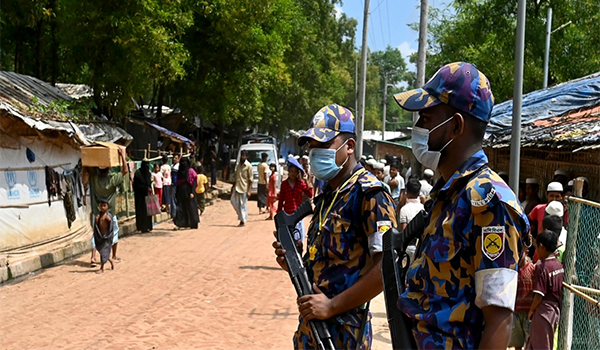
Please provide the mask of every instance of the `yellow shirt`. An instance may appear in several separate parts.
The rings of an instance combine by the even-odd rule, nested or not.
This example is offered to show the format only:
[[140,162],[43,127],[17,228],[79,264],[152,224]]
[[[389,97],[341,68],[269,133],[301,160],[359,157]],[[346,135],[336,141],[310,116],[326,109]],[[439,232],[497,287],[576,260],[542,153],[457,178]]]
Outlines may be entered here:
[[205,192],[205,187],[204,185],[208,183],[208,179],[207,179],[206,175],[202,174],[198,174],[197,177],[197,184],[196,193],[201,194]]
[[267,185],[268,181],[268,177],[269,165],[265,162],[260,162],[257,168],[258,172],[258,184],[265,185]]

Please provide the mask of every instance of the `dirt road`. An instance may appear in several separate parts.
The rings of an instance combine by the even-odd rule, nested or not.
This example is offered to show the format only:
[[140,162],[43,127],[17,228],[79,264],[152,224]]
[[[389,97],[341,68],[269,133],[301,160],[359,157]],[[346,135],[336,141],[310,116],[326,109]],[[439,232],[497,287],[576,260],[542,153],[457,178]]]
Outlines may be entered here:
[[[276,264],[271,246],[273,222],[263,220],[267,215],[258,215],[255,201],[249,202],[249,221],[245,228],[238,228],[235,214],[228,201],[219,201],[207,209],[198,230],[174,230],[171,223],[158,224],[152,233],[126,237],[120,240],[119,251],[122,260],[113,271],[109,270],[100,275],[89,267],[89,254],[42,272],[23,281],[0,287],[0,349],[290,349],[292,336],[297,324],[297,313],[294,290],[286,274]],[[375,336],[374,349],[391,349],[381,294],[372,303]]]

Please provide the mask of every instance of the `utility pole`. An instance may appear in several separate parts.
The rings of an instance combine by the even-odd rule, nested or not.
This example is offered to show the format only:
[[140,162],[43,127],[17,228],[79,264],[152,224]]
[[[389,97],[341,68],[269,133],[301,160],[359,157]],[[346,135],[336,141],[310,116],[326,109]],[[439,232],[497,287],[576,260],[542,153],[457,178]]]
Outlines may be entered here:
[[383,103],[383,110],[382,131],[382,140],[385,141],[386,121],[387,98],[387,88],[388,82],[387,84],[388,79],[388,75],[386,72],[384,75],[384,82]]
[[551,35],[556,32],[564,28],[572,23],[572,21],[568,21],[568,22],[560,26],[554,30],[551,30],[552,24],[552,8],[548,8],[547,20],[546,33],[546,39],[545,48],[543,78],[543,89],[547,88],[548,83],[549,65],[549,59],[550,45]]
[[543,86],[544,90],[547,87],[548,83],[549,56],[550,46],[550,42],[552,22],[552,8],[549,6],[547,14],[546,32],[545,53],[544,57],[543,82]]
[[510,154],[510,173],[509,177],[510,186],[515,193],[518,193],[519,186],[520,166],[520,150],[521,128],[522,94],[523,85],[524,45],[525,38],[526,0],[518,0],[517,17],[516,43],[515,52],[515,62],[513,100],[512,127]]
[[364,16],[362,36],[361,65],[361,78],[359,90],[359,97],[357,115],[358,118],[357,123],[357,133],[356,156],[358,160],[362,156],[363,146],[364,113],[365,109],[367,66],[367,53],[368,49],[367,45],[368,25],[369,5],[371,0],[365,0],[364,12]]
[[[416,87],[418,88],[422,87],[425,83],[426,54],[427,52],[427,39],[428,17],[428,0],[421,0],[420,13],[420,24],[419,29],[418,50],[417,73]],[[419,116],[417,112],[413,112],[413,125],[417,122]]]
[[355,106],[354,113],[359,113],[357,112],[358,110],[358,62],[359,61],[355,60]]
[[386,123],[387,101],[387,88],[394,85],[388,83],[388,75],[392,75],[396,73],[393,71],[389,71],[391,72],[386,72],[384,75],[384,83],[383,104],[383,110],[382,131],[382,140],[385,140]]

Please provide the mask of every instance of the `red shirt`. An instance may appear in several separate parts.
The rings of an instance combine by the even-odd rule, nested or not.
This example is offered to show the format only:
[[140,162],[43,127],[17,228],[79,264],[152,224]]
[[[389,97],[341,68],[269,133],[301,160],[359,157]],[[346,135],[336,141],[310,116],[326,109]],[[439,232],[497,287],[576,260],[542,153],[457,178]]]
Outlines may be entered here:
[[541,204],[536,206],[535,206],[528,216],[530,220],[530,222],[535,221],[537,221],[537,232],[538,234],[542,232],[542,222],[545,216],[545,210],[547,206],[547,204]]
[[535,265],[528,260],[525,265],[519,268],[518,276],[517,295],[514,312],[529,312],[531,305],[533,301],[533,285],[535,269]]
[[289,183],[289,179],[287,179],[281,183],[277,213],[283,209],[287,214],[291,214],[301,205],[302,201],[302,193],[306,194],[310,198],[312,198],[312,188],[309,188],[305,181],[300,179],[296,180],[293,189]]
[[564,272],[562,264],[553,256],[551,256],[546,259],[539,262],[535,267],[535,279],[533,292],[542,296],[544,301],[548,301],[557,303],[560,305],[562,298],[562,284],[564,277]]

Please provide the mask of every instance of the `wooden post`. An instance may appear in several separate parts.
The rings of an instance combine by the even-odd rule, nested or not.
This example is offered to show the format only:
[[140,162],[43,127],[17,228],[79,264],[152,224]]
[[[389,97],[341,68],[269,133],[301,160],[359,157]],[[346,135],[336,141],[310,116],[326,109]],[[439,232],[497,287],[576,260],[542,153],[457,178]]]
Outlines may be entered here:
[[[570,344],[568,340],[568,331],[571,327],[569,319],[569,315],[573,312],[573,303],[572,290],[566,286],[573,283],[575,272],[576,245],[578,233],[580,212],[581,208],[581,203],[574,200],[574,206],[569,214],[568,231],[568,238],[566,244],[566,248],[563,256],[564,268],[564,280],[563,284],[566,290],[563,296],[563,300],[559,325],[558,349],[563,350],[570,349]],[[581,198],[583,186],[583,180],[575,179],[573,187],[574,196]]]
[[130,217],[129,210],[130,212],[129,197],[129,191],[127,191],[125,192],[126,206],[126,218],[128,218]]
[[151,145],[149,142],[147,145],[147,156],[144,158],[150,158],[151,156]]

